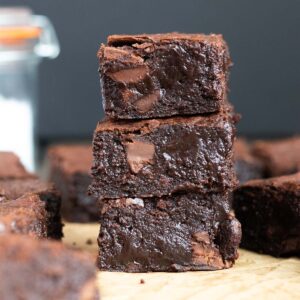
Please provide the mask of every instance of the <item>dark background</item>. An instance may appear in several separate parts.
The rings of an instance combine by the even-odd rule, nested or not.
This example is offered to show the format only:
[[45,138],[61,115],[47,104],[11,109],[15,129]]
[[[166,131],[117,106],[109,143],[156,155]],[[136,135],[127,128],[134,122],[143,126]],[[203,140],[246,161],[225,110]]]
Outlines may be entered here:
[[0,0],[0,5],[28,5],[37,14],[47,15],[55,26],[61,45],[61,54],[55,61],[43,61],[40,72],[40,95],[38,128],[40,138],[45,141],[67,138],[86,138],[91,136],[96,123],[103,115],[101,104],[99,81],[97,70],[96,52],[100,43],[105,41],[107,35],[117,33],[149,33],[175,31],[186,32],[222,33],[229,44],[234,65],[231,75],[231,92],[230,97],[236,108],[243,116],[239,126],[240,134],[252,137],[269,137],[300,133],[300,1],[262,0],[205,0],[153,0],[149,1],[137,0],[111,0],[107,1],[85,0],[22,0]]

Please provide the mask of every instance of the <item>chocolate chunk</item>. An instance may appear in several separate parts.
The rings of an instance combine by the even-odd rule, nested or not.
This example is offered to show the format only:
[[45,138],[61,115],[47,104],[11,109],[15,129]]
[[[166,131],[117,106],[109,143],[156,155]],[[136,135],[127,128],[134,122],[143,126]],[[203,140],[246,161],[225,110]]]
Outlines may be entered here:
[[147,95],[138,99],[134,104],[137,108],[139,112],[144,113],[148,111],[156,104],[159,99],[160,95],[160,91],[155,91],[154,93]]
[[115,72],[108,72],[107,75],[114,80],[118,82],[121,82],[125,84],[134,83],[136,83],[142,80],[146,76],[148,72],[148,68],[145,66],[138,66],[134,68],[120,70]]
[[127,160],[133,173],[137,173],[147,164],[151,164],[153,161],[155,151],[155,147],[154,144],[137,140],[133,140],[132,142],[127,142],[126,144]]

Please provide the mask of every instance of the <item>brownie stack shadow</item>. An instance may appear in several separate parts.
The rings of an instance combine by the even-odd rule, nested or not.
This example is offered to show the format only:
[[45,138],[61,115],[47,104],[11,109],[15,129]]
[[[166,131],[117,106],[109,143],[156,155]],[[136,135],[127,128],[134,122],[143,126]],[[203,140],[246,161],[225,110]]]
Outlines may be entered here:
[[98,240],[99,244],[98,265],[100,269],[133,272],[165,271],[214,270],[230,268],[238,257],[237,251],[241,237],[241,228],[231,209],[231,196],[236,183],[233,161],[233,143],[235,136],[235,117],[233,109],[227,99],[227,89],[229,70],[231,63],[227,46],[221,35],[184,34],[172,33],[170,34],[140,35],[130,36],[126,35],[110,36],[106,45],[101,45],[98,54],[104,107],[106,119],[98,124],[94,134],[93,151],[92,183],[89,188],[89,194],[99,199],[101,227]]

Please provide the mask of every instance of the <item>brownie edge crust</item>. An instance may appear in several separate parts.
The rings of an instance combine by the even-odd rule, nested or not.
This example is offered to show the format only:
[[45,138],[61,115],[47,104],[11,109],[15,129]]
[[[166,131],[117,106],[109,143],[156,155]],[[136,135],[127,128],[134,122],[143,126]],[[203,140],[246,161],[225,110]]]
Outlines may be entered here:
[[101,227],[98,240],[99,246],[99,252],[98,265],[101,270],[136,272],[165,271],[218,270],[231,267],[238,256],[237,250],[241,237],[241,229],[240,224],[230,211],[230,201],[228,195],[215,194],[203,195],[195,193],[189,193],[157,198],[124,198],[116,200],[101,200]]

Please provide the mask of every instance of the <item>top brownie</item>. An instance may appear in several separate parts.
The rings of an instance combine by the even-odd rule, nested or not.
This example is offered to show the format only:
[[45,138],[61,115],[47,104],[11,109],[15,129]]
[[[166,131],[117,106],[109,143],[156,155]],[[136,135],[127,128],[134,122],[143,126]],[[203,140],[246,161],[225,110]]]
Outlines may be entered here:
[[258,141],[254,143],[253,148],[253,154],[257,157],[263,162],[265,175],[267,177],[272,177],[286,175],[295,173],[300,171],[300,136],[296,136],[294,137],[272,141]]
[[103,96],[104,109],[107,116],[118,119],[138,119],[163,117],[177,115],[186,115],[216,112],[220,110],[226,100],[228,72],[231,62],[227,46],[221,35],[187,34],[169,33],[167,34],[137,35],[113,35],[108,37],[107,45],[101,45],[98,54],[100,65],[100,72]]
[[0,152],[0,179],[10,179],[34,177],[32,175],[26,171],[20,160],[14,153],[10,152]]

